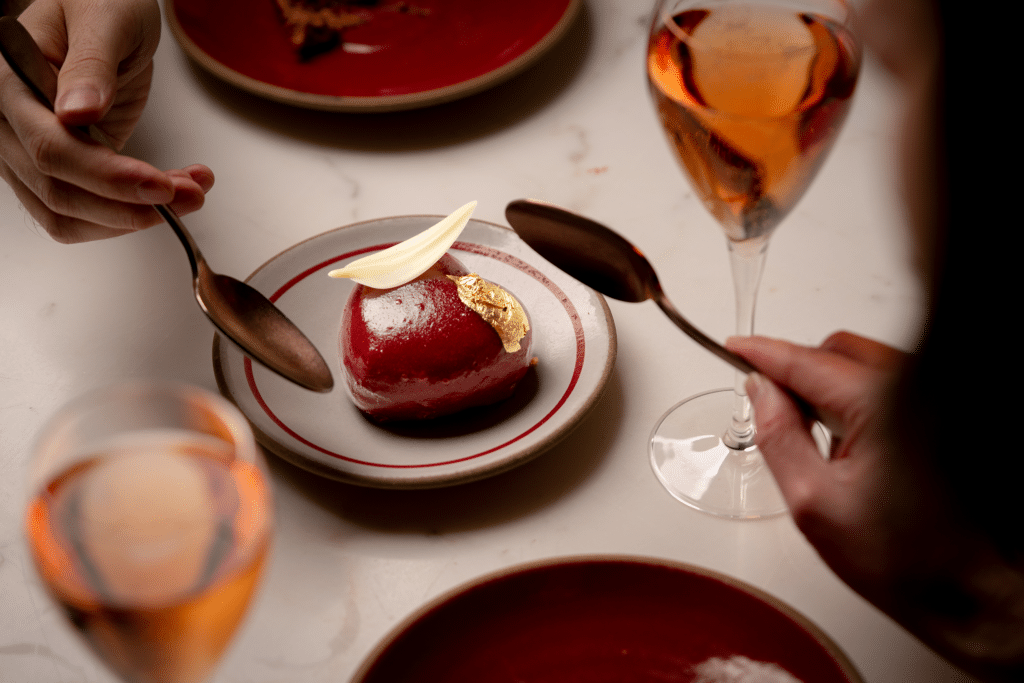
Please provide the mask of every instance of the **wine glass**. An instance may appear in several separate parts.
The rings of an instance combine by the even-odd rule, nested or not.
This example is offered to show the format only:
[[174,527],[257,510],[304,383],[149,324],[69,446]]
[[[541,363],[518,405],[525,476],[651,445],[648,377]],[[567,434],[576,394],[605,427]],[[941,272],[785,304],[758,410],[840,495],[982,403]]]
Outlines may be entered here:
[[[706,208],[725,230],[736,295],[736,334],[752,334],[756,296],[771,234],[803,194],[827,156],[848,113],[863,53],[854,26],[854,11],[848,0],[661,0],[655,4],[647,53],[647,76],[658,116],[683,170]],[[733,518],[761,518],[786,512],[785,501],[754,443],[755,424],[742,373],[737,373],[734,387],[701,393],[674,406],[656,425],[649,446],[651,463],[662,484],[680,501],[711,514]],[[819,424],[814,433],[824,454],[829,438]]]
[[90,393],[63,407],[43,428],[30,462],[26,533],[35,565],[49,592],[94,652],[126,683],[197,683],[207,680],[243,616],[259,580],[270,545],[273,508],[268,475],[246,420],[232,404],[209,391],[184,385],[139,382],[119,384]]

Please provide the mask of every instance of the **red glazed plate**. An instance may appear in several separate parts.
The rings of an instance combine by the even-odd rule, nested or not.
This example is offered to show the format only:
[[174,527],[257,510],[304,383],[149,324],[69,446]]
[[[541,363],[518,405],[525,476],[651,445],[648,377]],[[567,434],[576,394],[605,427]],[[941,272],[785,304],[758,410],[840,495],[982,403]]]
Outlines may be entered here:
[[376,12],[369,22],[346,30],[341,47],[305,61],[299,59],[273,0],[166,0],[165,7],[170,29],[185,52],[204,69],[239,88],[283,103],[331,111],[389,111],[427,106],[463,97],[494,85],[524,70],[563,37],[581,5],[581,0],[518,0],[514,3],[473,0],[409,0],[406,4],[424,12]]
[[[726,683],[740,679],[770,683],[862,683],[861,677],[839,647],[818,627],[779,600],[736,579],[693,566],[645,558],[599,557],[547,561],[515,568],[477,580],[435,600],[411,616],[380,643],[352,679],[352,683],[518,683],[644,683],[654,681],[689,683]],[[736,677],[743,670],[751,677]]]
[[323,233],[280,253],[246,280],[269,298],[315,343],[335,375],[336,389],[326,394],[312,393],[251,362],[236,346],[214,339],[214,366],[219,388],[248,418],[260,443],[276,455],[317,474],[351,483],[382,488],[427,488],[456,484],[490,476],[522,464],[564,439],[589,411],[605,388],[617,353],[614,325],[605,299],[545,261],[508,228],[472,219],[450,251],[472,272],[507,288],[523,303],[533,322],[533,352],[540,360],[520,382],[513,397],[499,404],[419,423],[381,427],[366,420],[349,399],[341,373],[339,335],[343,308],[353,285],[349,280],[330,279],[326,273],[356,258],[411,237],[434,224],[441,216],[403,216],[364,222]]

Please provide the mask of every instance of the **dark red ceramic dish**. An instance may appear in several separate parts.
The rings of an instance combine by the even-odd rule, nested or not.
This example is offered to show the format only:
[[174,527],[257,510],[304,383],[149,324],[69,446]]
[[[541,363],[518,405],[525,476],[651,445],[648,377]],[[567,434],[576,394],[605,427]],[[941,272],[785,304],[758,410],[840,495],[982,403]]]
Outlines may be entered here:
[[497,84],[530,65],[565,33],[581,4],[580,0],[518,0],[514,3],[479,0],[410,0],[409,4],[424,12],[374,11],[370,22],[345,30],[343,41],[358,50],[341,47],[307,60],[300,59],[279,16],[276,0],[165,0],[168,25],[185,52],[210,73],[248,91],[289,104],[334,111],[382,111],[413,108],[455,99]]
[[748,665],[779,673],[779,668],[803,683],[859,683],[863,681],[845,655],[819,628],[777,599],[734,579],[688,565],[646,559],[613,557],[559,560],[530,565],[485,578],[459,589],[425,607],[385,639],[352,679],[354,683],[516,683],[570,683],[693,682],[701,668]]

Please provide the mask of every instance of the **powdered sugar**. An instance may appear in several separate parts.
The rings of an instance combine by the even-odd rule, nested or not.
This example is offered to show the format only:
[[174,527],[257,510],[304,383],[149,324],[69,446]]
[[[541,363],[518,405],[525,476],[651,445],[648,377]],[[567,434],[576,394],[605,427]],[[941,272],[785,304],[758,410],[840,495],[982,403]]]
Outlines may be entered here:
[[694,672],[698,675],[692,683],[800,683],[802,682],[777,664],[766,662],[759,662],[740,655],[735,655],[727,659],[717,658],[711,658],[694,667]]

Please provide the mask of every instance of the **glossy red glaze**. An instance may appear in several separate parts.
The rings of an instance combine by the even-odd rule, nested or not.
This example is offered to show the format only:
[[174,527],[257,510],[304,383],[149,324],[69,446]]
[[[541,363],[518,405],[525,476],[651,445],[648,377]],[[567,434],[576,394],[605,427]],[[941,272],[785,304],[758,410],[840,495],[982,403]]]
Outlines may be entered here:
[[358,285],[353,289],[344,309],[340,334],[340,346],[344,376],[351,395],[358,408],[377,421],[424,419],[450,414],[471,407],[491,404],[508,398],[529,367],[532,350],[532,330],[521,342],[521,349],[513,354],[506,352],[496,331],[459,299],[456,285],[446,275],[466,275],[470,272],[455,258],[446,254],[436,265],[414,281],[394,289],[380,290]]
[[184,32],[203,52],[228,68],[262,82],[300,92],[332,96],[377,97],[421,92],[449,86],[483,75],[512,61],[541,40],[564,15],[567,0],[519,0],[513,6],[481,0],[416,0],[409,3],[430,12],[429,17],[364,8],[374,19],[345,32],[345,41],[380,47],[370,54],[352,54],[339,49],[301,63],[273,0],[174,0],[174,12]]

